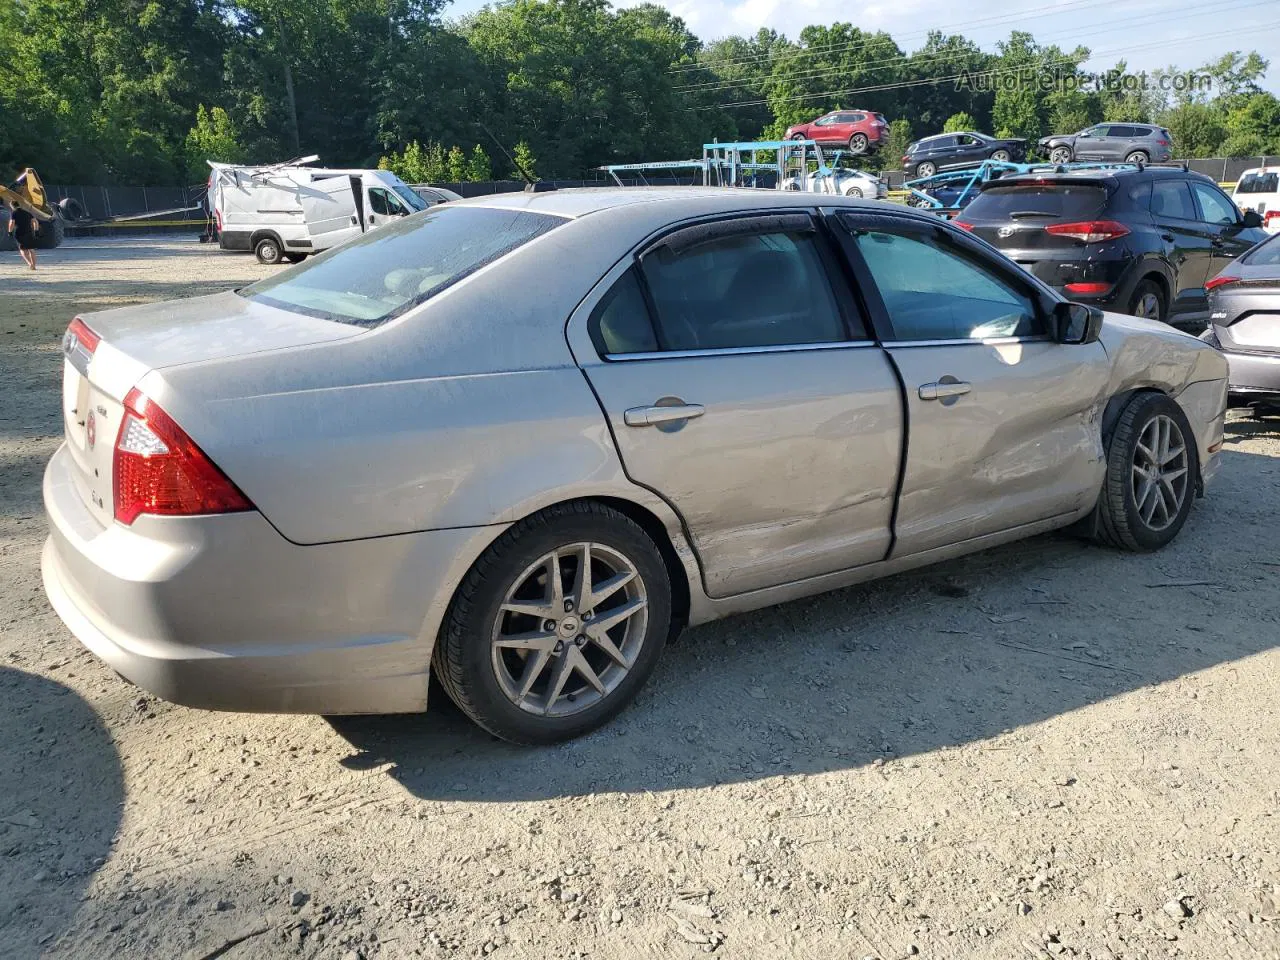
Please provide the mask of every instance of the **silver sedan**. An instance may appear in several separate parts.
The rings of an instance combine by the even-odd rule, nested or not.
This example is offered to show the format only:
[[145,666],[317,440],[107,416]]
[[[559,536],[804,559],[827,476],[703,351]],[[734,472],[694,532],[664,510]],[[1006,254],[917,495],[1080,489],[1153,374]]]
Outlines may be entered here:
[[169,700],[214,709],[335,713],[423,711],[432,670],[462,709],[494,735],[525,743],[558,741],[598,727],[632,698],[681,627],[839,587],[1066,526],[1122,549],[1154,550],[1174,538],[1214,471],[1222,440],[1228,369],[1220,352],[1166,326],[1071,305],[985,244],[937,218],[881,204],[787,192],[684,188],[525,193],[436,206],[237,292],[79,316],[63,339],[65,441],[47,467],[43,492],[52,530],[42,558],[51,604],[80,640],[127,678]]

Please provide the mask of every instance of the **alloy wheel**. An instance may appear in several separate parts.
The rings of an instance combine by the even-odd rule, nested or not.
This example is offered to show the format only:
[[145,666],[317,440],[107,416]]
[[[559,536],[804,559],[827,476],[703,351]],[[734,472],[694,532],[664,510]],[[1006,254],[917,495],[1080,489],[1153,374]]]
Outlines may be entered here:
[[1050,152],[1050,161],[1056,163],[1065,163],[1071,161],[1071,153],[1069,149],[1059,147]]
[[1146,292],[1140,297],[1135,305],[1133,315],[1139,317],[1156,320],[1160,318],[1161,307],[1158,295],[1153,292]]
[[1134,448],[1131,483],[1135,506],[1143,522],[1153,531],[1164,530],[1177,519],[1188,493],[1189,479],[1188,447],[1181,428],[1171,417],[1162,414],[1153,417],[1143,429]]
[[648,592],[634,562],[618,551],[600,543],[583,542],[562,546],[541,557],[516,578],[499,608],[491,639],[493,671],[505,696],[520,709],[539,716],[562,717],[582,712],[610,695],[636,663],[647,634]]

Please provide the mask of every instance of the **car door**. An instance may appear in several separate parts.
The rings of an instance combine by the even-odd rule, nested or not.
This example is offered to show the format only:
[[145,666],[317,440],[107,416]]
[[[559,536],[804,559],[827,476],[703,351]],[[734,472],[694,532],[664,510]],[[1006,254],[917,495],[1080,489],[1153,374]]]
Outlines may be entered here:
[[771,213],[767,216],[728,217],[677,230],[613,269],[575,312],[568,328],[571,346],[603,408],[628,477],[665,498],[681,516],[699,560],[709,595],[723,597],[883,560],[887,553],[903,436],[901,392],[887,355],[871,338],[835,264],[835,256],[809,213]]
[[979,162],[987,158],[987,146],[984,142],[969,134],[961,134],[956,135],[957,144],[954,155],[953,163],[962,163]]
[[362,178],[356,175],[339,175],[320,179],[300,188],[304,219],[315,250],[327,249],[363,233],[365,228],[365,210]]
[[1153,180],[1150,200],[1152,217],[1160,231],[1160,237],[1165,246],[1165,255],[1175,272],[1175,288],[1173,310],[1179,312],[1196,311],[1203,307],[1204,285],[1212,267],[1213,241],[1218,232],[1199,220],[1200,215],[1187,180],[1179,177],[1158,177]]
[[368,189],[367,220],[369,229],[373,229],[379,226],[383,226],[410,213],[399,197],[386,188],[371,185]]
[[907,455],[895,523],[894,558],[911,555],[1082,512],[1096,502],[1105,468],[1098,421],[1111,367],[1102,344],[1062,345],[1048,337],[1046,307],[1053,300],[1015,267],[950,227],[898,216],[844,213],[837,216],[846,231],[844,244],[876,327],[904,382],[908,415]]
[[1105,140],[1109,129],[1107,125],[1099,125],[1089,128],[1077,135],[1075,145],[1073,150],[1074,158],[1078,160],[1098,160],[1103,159],[1103,152],[1106,148]]
[[1238,208],[1218,187],[1204,182],[1192,181],[1191,185],[1201,221],[1212,234],[1210,241],[1212,249],[1211,264],[1205,279],[1215,276],[1233,260],[1257,242],[1257,230],[1245,228]]
[[821,117],[814,122],[810,131],[809,138],[820,143],[831,143],[841,139],[839,132],[835,127],[838,121],[838,115],[833,113]]

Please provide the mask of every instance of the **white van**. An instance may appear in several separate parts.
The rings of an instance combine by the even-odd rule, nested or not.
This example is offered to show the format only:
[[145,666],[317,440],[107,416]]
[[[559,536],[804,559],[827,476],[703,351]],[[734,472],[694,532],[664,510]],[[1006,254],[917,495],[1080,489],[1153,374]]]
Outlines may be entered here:
[[1280,232],[1280,167],[1261,167],[1247,170],[1242,173],[1238,180],[1233,193],[1233,200],[1241,211],[1253,209],[1262,217],[1264,229],[1272,233]]
[[209,162],[212,171],[208,187],[208,203],[217,228],[220,248],[233,251],[253,251],[261,263],[294,262],[431,205],[390,171],[321,168],[304,165],[314,157],[289,164],[260,167],[241,166]]

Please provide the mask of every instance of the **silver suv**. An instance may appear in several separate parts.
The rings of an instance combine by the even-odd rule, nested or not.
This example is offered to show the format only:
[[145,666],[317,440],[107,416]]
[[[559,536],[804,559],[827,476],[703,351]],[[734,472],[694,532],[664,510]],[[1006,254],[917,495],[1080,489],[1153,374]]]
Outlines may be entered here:
[[1055,163],[1090,160],[1140,162],[1164,162],[1172,159],[1172,137],[1167,129],[1149,124],[1127,123],[1100,123],[1072,135],[1055,135],[1038,140],[1039,151]]

